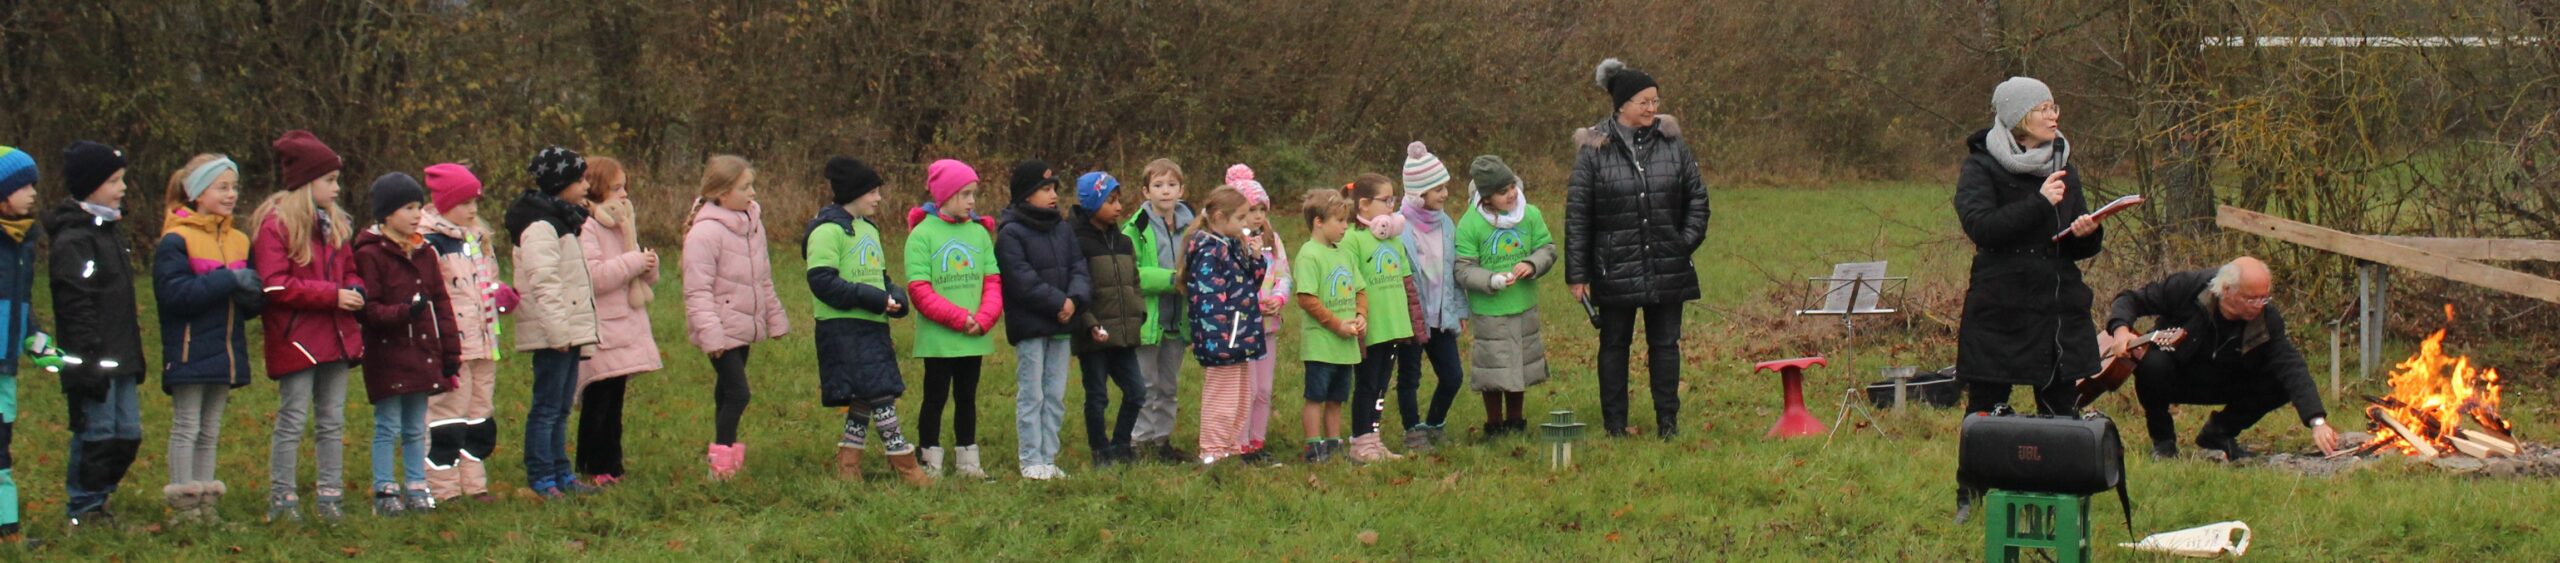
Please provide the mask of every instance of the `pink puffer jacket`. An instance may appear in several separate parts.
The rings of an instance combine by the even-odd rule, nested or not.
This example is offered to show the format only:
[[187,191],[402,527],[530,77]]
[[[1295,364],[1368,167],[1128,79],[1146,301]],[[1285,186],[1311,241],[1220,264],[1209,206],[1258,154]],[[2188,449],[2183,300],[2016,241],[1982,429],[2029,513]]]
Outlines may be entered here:
[[760,205],[753,205],[744,213],[713,204],[700,205],[685,237],[682,261],[683,289],[690,341],[706,353],[724,351],[785,334],[788,330],[787,318],[772,281],[766,229],[762,226]]
[[652,333],[652,326],[646,307],[653,296],[650,286],[660,279],[660,269],[649,267],[637,241],[637,229],[628,199],[598,207],[583,228],[584,236],[580,238],[596,299],[600,341],[593,356],[580,363],[579,388],[599,380],[662,369],[662,361]]
[[512,307],[514,290],[504,284],[487,242],[490,235],[484,228],[460,226],[429,212],[422,217],[422,226],[429,242],[435,246],[445,289],[450,297],[460,337],[461,360],[496,360],[502,353],[497,338],[501,305]]

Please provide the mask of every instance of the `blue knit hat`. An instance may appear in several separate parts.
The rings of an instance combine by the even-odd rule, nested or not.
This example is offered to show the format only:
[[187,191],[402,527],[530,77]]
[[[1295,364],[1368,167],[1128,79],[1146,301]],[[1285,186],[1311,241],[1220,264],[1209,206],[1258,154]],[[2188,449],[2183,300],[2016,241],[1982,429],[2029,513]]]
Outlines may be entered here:
[[1120,182],[1105,172],[1097,171],[1084,174],[1077,179],[1076,192],[1080,207],[1088,212],[1100,209],[1109,197],[1120,188]]
[[31,155],[14,147],[0,146],[0,199],[12,194],[18,190],[32,188],[39,178],[38,168]]

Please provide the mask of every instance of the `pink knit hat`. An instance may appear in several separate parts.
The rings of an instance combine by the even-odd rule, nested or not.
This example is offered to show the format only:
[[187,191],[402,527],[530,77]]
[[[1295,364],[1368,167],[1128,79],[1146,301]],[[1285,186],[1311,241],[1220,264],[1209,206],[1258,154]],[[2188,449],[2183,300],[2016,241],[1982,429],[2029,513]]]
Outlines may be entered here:
[[428,167],[424,170],[426,188],[435,211],[440,215],[455,207],[479,198],[483,192],[483,183],[465,167],[455,163],[443,163]]
[[980,180],[978,174],[967,164],[958,160],[945,159],[932,162],[927,168],[926,185],[933,205],[938,208],[965,187]]
[[1248,202],[1252,204],[1259,204],[1268,207],[1271,203],[1267,192],[1262,184],[1255,180],[1255,172],[1245,164],[1238,163],[1228,168],[1225,175],[1225,183],[1234,188],[1247,198]]

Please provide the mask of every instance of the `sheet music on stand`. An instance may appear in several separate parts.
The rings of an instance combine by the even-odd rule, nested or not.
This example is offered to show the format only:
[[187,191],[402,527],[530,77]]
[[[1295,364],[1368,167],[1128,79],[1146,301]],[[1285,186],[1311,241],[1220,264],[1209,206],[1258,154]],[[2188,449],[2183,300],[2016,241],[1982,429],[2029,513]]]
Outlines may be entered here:
[[[1887,261],[1836,263],[1830,277],[1809,278],[1804,303],[1820,303],[1812,308],[1796,310],[1797,315],[1840,315],[1845,338],[1844,347],[1855,347],[1855,318],[1859,315],[1886,315],[1900,313],[1898,309],[1886,306],[1889,296],[1899,298],[1910,278],[1887,276]],[[1890,436],[1881,423],[1861,403],[1858,388],[1852,387],[1842,393],[1840,411],[1831,428],[1834,438],[1852,410],[1866,419],[1866,427],[1873,429],[1881,436]],[[1845,349],[1835,357],[1840,358],[1840,372],[1854,373],[1854,356]]]
[[1836,264],[1830,277],[1808,278],[1808,292],[1818,288],[1819,293],[1808,295],[1808,302],[1814,301],[1810,296],[1818,295],[1820,304],[1815,308],[1797,310],[1796,315],[1841,315],[1845,327],[1855,328],[1853,320],[1856,315],[1874,315],[1899,313],[1898,309],[1882,306],[1888,293],[1898,296],[1907,285],[1908,277],[1887,276],[1887,261]]

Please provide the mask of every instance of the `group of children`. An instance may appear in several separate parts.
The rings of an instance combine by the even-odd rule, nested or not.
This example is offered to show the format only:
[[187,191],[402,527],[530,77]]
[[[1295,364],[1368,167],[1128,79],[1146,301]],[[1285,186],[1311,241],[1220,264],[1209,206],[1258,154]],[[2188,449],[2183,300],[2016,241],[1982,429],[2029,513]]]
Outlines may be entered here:
[[[946,474],[985,479],[975,428],[980,370],[999,320],[1016,356],[1017,463],[1025,479],[1058,479],[1068,367],[1082,365],[1086,440],[1096,466],[1196,459],[1171,445],[1184,352],[1203,366],[1197,462],[1265,463],[1281,310],[1297,307],[1305,383],[1303,460],[1391,461],[1381,424],[1392,379],[1408,451],[1437,446],[1464,370],[1485,400],[1488,437],[1521,431],[1523,391],[1545,379],[1535,286],[1556,264],[1554,240],[1507,165],[1490,155],[1471,162],[1467,207],[1450,211],[1452,174],[1418,141],[1409,147],[1402,183],[1369,173],[1340,189],[1308,190],[1300,208],[1312,235],[1291,253],[1271,226],[1272,199],[1247,166],[1233,165],[1195,213],[1173,160],[1150,161],[1138,190],[1099,170],[1063,182],[1047,164],[1027,160],[1011,169],[1006,207],[981,214],[979,174],[960,160],[936,160],[925,169],[925,203],[905,213],[904,284],[892,277],[879,225],[885,179],[862,161],[836,156],[822,170],[832,197],[802,233],[815,316],[821,402],[846,412],[834,470],[856,481],[873,434],[900,478],[919,485]],[[546,499],[613,486],[622,480],[622,410],[629,377],[663,369],[647,312],[662,263],[641,243],[623,166],[556,146],[538,151],[526,169],[534,185],[506,206],[500,228],[514,248],[512,278],[501,277],[477,203],[484,187],[468,167],[450,162],[372,180],[368,228],[339,206],[341,158],[310,132],[294,130],[271,143],[281,186],[239,223],[240,166],[220,154],[197,155],[169,177],[162,237],[149,263],[162,337],[162,387],[173,399],[166,497],[173,522],[212,522],[226,486],[213,471],[228,393],[251,382],[248,321],[264,324],[263,360],[281,395],[271,436],[267,519],[302,519],[297,463],[306,430],[317,451],[313,514],[340,519],[347,372],[358,366],[374,413],[372,512],[390,516],[462,497],[493,501],[483,463],[498,450],[493,401],[503,315],[514,315],[512,352],[530,353],[533,378],[521,453],[530,488]],[[16,494],[5,446],[16,417],[16,355],[61,373],[72,434],[66,508],[74,529],[113,518],[106,504],[141,446],[137,386],[146,378],[130,255],[121,228],[126,158],[110,146],[83,141],[63,151],[65,201],[38,216],[33,158],[0,146],[0,362],[0,535],[17,533]],[[716,371],[714,433],[704,456],[712,479],[732,479],[745,465],[738,423],[751,397],[747,369],[753,346],[790,330],[772,275],[752,164],[737,156],[711,157],[685,224],[682,295],[689,339]],[[910,442],[893,403],[907,392],[889,322],[920,314],[912,351],[924,366],[920,435]],[[56,334],[36,331],[30,305],[37,235],[46,235]],[[1439,377],[1426,411],[1417,394],[1426,357]],[[567,458],[568,412],[580,409],[578,459]],[[1462,369],[1456,340],[1464,329],[1478,341]],[[953,411],[950,445],[940,432],[946,407]],[[1115,417],[1106,417],[1112,388],[1122,397]]]

